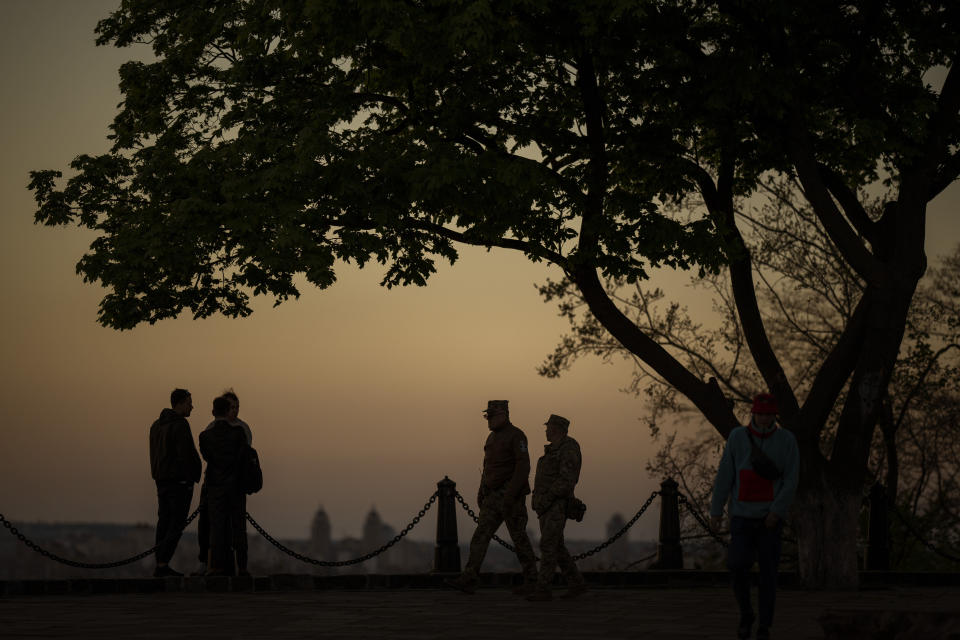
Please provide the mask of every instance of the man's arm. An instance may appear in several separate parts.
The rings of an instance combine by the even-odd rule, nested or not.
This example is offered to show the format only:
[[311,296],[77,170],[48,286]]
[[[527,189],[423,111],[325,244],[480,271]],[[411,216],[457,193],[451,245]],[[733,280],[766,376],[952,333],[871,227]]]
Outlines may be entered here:
[[184,418],[178,426],[178,435],[177,440],[178,458],[184,461],[186,469],[191,480],[195,483],[200,482],[202,466],[201,460],[193,441],[192,434],[189,424]]
[[572,496],[576,485],[579,479],[582,461],[581,451],[578,444],[570,442],[559,451],[560,465],[558,482],[555,483],[552,488],[556,498],[567,498]]
[[510,501],[516,500],[520,496],[523,489],[528,480],[531,467],[526,437],[521,433],[518,433],[512,444],[515,460],[515,464],[513,474],[507,484],[505,491],[505,500]]
[[727,440],[718,468],[714,483],[710,512],[711,517],[716,520],[722,517],[725,505],[728,499],[734,483],[735,473],[735,466],[731,450],[731,446],[730,439]]

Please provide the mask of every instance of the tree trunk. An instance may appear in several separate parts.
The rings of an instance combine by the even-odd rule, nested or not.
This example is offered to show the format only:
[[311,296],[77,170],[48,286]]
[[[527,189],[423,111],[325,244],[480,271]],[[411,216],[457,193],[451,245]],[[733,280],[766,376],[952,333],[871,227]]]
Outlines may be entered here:
[[809,466],[801,472],[801,483],[791,511],[791,519],[798,538],[798,566],[801,582],[806,588],[827,589],[852,589],[858,586],[858,561],[857,557],[858,517],[862,501],[859,491],[844,488],[842,483],[832,482],[826,468],[814,469]]

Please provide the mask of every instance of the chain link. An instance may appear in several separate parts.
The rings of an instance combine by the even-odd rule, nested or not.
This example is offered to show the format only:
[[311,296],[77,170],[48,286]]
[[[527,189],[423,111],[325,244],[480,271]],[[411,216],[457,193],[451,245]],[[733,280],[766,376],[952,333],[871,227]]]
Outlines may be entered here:
[[[595,554],[612,544],[629,530],[650,506],[655,498],[660,492],[654,491],[631,520],[608,540],[588,551],[572,556],[573,561],[580,560]],[[475,523],[479,524],[479,518],[466,502],[458,490],[455,495],[457,500]],[[515,547],[494,534],[493,539],[511,552],[515,552]],[[535,558],[539,561],[539,557]]]
[[347,566],[362,563],[379,555],[397,543],[404,537],[416,526],[437,499],[439,491],[435,491],[417,514],[407,526],[391,540],[375,550],[357,558],[341,561],[326,561],[318,560],[297,552],[287,547],[267,533],[248,512],[246,518],[262,537],[279,550],[300,561],[318,566],[329,567],[336,567]]
[[588,551],[572,556],[572,560],[581,560],[602,550],[612,544],[626,533],[630,529],[650,506],[660,491],[653,491],[645,502],[634,516],[617,532],[608,540]]
[[[62,564],[77,568],[90,569],[105,569],[118,567],[138,561],[154,553],[165,540],[151,548],[131,557],[116,561],[104,563],[91,563],[75,561],[61,557],[41,547],[28,538],[0,513],[0,523],[29,548],[43,556]],[[197,517],[200,511],[199,506],[186,520],[179,533]]]
[[701,514],[694,507],[693,503],[682,493],[678,493],[678,500],[696,520],[709,536],[719,543],[724,547],[728,547],[728,542],[724,539],[706,522]]

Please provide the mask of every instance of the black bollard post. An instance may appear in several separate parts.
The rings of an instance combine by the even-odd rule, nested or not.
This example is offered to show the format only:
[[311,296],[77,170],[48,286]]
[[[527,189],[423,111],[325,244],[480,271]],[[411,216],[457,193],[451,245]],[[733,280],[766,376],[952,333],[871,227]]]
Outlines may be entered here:
[[865,570],[889,570],[890,566],[889,539],[889,525],[887,497],[885,488],[881,483],[876,483],[871,487],[869,503],[868,540],[865,562]]
[[659,537],[657,559],[651,568],[660,569],[683,569],[682,547],[680,543],[680,532],[678,494],[678,483],[671,478],[667,478],[661,484],[660,499],[661,503]]
[[456,483],[446,477],[438,483],[438,499],[437,526],[434,568],[434,572],[457,573],[461,572],[460,552],[458,541],[455,500],[456,496]]

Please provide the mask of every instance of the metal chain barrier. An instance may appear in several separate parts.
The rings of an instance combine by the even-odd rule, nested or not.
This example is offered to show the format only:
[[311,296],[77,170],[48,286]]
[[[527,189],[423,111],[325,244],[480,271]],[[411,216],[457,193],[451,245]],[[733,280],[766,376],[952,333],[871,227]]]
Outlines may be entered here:
[[347,566],[362,563],[379,555],[393,546],[409,533],[419,522],[437,499],[439,491],[435,491],[430,497],[423,507],[407,526],[391,540],[375,550],[360,557],[342,561],[326,561],[318,560],[297,552],[287,547],[273,537],[263,529],[249,513],[245,514],[246,518],[261,536],[279,550],[301,561],[318,566],[329,567],[336,567]]
[[[41,547],[29,539],[0,514],[0,523],[29,548],[43,556],[62,564],[77,568],[90,569],[105,569],[118,567],[138,561],[154,553],[161,543],[132,557],[116,561],[104,563],[91,563],[75,561],[61,557]],[[197,517],[200,511],[199,506],[186,520],[181,531]]]
[[893,511],[897,516],[911,535],[915,538],[928,549],[938,555],[954,562],[960,563],[960,558],[947,553],[937,548],[920,534],[909,520],[903,514],[892,499],[888,499],[888,504],[889,510]]
[[635,515],[617,532],[608,540],[590,550],[571,557],[574,561],[583,559],[600,551],[612,544],[626,533],[629,528],[633,526],[649,507],[660,492],[655,490],[651,494]]
[[[649,507],[655,498],[660,492],[655,490],[628,523],[606,541],[587,551],[571,557],[575,561],[583,559],[597,553],[612,544],[626,533],[637,521]],[[456,498],[463,508],[475,523],[479,524],[479,518],[466,502],[462,495],[457,490]],[[492,538],[505,548],[514,553],[516,548],[495,534],[494,534]],[[535,557],[539,561],[540,557]]]
[[678,493],[678,500],[687,510],[706,532],[707,534],[724,547],[728,547],[728,542],[710,527],[709,523],[706,522],[703,517],[694,507],[691,501],[683,493]]

